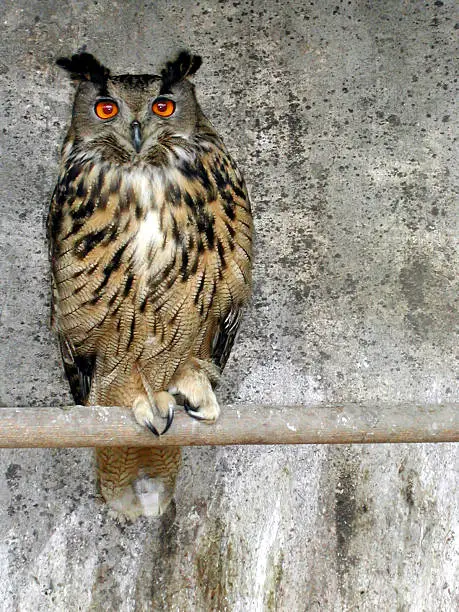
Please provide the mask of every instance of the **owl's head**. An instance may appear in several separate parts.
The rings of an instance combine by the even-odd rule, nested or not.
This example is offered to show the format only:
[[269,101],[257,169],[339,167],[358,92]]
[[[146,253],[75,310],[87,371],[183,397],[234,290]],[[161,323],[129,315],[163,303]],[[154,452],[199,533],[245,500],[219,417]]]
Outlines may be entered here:
[[78,83],[74,104],[72,123],[70,133],[72,141],[88,154],[92,152],[106,160],[122,163],[141,159],[151,160],[160,146],[173,139],[188,140],[195,133],[199,121],[203,116],[196,99],[193,85],[187,78],[197,71],[202,61],[199,56],[194,56],[187,52],[182,52],[175,61],[169,62],[159,75],[133,75],[129,74],[113,76],[92,54],[82,53],[56,60],[58,65],[68,71]]

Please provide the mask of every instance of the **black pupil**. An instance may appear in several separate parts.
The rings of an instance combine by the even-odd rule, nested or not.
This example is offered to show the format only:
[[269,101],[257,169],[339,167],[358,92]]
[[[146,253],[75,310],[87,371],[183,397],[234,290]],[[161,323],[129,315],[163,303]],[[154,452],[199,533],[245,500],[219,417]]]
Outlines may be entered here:
[[113,111],[113,104],[109,103],[105,103],[103,107],[103,112],[106,114],[111,114]]
[[157,105],[158,110],[161,112],[165,112],[167,109],[167,103],[165,102],[158,102]]

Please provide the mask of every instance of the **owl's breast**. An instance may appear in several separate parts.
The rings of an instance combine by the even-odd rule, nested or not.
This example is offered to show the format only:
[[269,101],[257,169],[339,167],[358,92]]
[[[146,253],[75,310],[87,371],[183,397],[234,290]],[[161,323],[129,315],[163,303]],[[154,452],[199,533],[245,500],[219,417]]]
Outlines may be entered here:
[[[51,213],[53,268],[57,322],[59,330],[76,345],[86,345],[92,350],[96,344],[114,342],[111,337],[121,337],[117,350],[133,350],[133,344],[140,346],[147,337],[151,346],[153,337],[157,335],[163,343],[169,335],[177,338],[192,333],[182,314],[184,309],[196,309],[187,271],[191,256],[188,214],[170,202],[171,191],[167,186],[167,177],[158,170],[135,168],[128,170],[101,165],[84,167],[78,172],[67,172],[57,189]],[[195,257],[194,272],[199,267]]]
[[81,353],[101,354],[110,368],[126,359],[153,362],[165,360],[174,364],[191,351],[201,351],[201,347],[211,345],[213,329],[218,320],[222,320],[234,305],[239,305],[247,299],[250,283],[250,211],[243,192],[235,186],[220,193],[221,176],[213,177],[203,164],[194,168],[122,167],[101,163],[67,168],[61,177],[51,209],[51,224],[57,319],[58,329]]

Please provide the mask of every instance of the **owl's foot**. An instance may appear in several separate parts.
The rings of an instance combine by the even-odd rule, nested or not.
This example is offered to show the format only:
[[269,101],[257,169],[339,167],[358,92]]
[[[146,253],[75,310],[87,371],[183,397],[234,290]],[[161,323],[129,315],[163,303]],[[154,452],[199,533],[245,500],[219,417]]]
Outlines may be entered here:
[[[176,403],[174,397],[166,391],[153,393],[151,399],[144,395],[139,395],[133,403],[133,409],[134,415],[137,421],[141,426],[145,426],[157,436],[165,434],[172,424]],[[166,422],[164,427],[160,433],[159,431],[160,428],[159,423],[165,420]]]
[[211,422],[215,422],[220,414],[220,408],[216,397],[206,373],[201,369],[190,367],[179,371],[172,381],[168,391],[174,395],[181,394],[184,398],[184,408],[190,416],[196,419]]

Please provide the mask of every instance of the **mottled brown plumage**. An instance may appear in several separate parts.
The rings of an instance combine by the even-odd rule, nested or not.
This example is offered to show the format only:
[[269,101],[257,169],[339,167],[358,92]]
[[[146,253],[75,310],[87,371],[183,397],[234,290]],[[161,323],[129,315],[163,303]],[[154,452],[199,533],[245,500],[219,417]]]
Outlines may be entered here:
[[[49,221],[53,283],[53,322],[59,336],[65,368],[76,403],[131,406],[138,421],[154,430],[169,424],[177,395],[181,395],[191,416],[214,422],[220,410],[212,388],[227,360],[240,319],[240,313],[250,294],[252,221],[248,196],[242,177],[217,133],[202,113],[188,77],[200,67],[201,59],[184,52],[164,69],[161,75],[113,75],[88,53],[57,61],[79,81],[71,126],[63,147],[59,179],[52,200]],[[139,449],[122,448],[98,450],[99,473],[102,493],[113,508],[129,516],[162,513],[170,499],[181,455],[178,449]],[[174,111],[169,117],[158,116],[151,108],[158,99],[162,109],[172,102]],[[118,113],[107,120],[97,117],[96,103],[109,104],[101,110]]]

